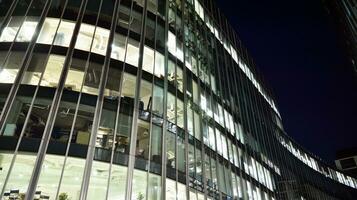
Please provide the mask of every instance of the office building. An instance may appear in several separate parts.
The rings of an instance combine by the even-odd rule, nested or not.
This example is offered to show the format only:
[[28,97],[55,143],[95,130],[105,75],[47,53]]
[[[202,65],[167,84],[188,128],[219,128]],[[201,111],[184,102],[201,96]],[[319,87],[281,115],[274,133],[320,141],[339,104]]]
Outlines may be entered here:
[[0,199],[72,199],[154,200],[159,199],[182,200],[245,199],[249,200],[302,199],[352,199],[356,196],[357,180],[340,172],[303,148],[284,132],[281,117],[271,92],[227,20],[212,0],[1,0],[0,8]]
[[337,150],[335,163],[337,168],[338,169],[351,176],[357,178],[357,148],[346,148],[348,149],[343,149],[338,151]]

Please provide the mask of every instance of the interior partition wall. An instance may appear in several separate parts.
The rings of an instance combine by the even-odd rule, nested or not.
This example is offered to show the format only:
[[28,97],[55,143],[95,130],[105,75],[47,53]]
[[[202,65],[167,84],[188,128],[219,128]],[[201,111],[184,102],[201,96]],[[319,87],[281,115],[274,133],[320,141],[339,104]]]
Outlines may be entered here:
[[0,200],[21,199],[54,199],[58,200],[79,199],[115,199],[152,200],[161,199],[184,200],[242,199],[253,200],[295,199],[355,199],[357,181],[324,163],[321,159],[305,150],[284,132],[279,112],[273,97],[263,78],[227,20],[212,0],[2,0],[0,4]]

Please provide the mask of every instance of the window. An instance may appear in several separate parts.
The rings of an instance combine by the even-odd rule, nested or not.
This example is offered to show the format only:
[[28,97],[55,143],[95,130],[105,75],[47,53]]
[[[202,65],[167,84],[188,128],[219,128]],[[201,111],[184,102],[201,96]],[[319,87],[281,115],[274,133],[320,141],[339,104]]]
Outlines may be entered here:
[[185,185],[178,182],[177,183],[177,194],[178,192],[177,196],[177,200],[184,200],[188,199],[185,197],[187,196],[186,193],[186,187]]
[[196,139],[200,140],[201,142],[201,121],[199,119],[199,114],[196,112],[194,112],[194,119],[195,135],[194,135]]
[[[24,53],[20,52],[11,52],[8,58],[7,62],[3,63],[3,67],[1,71],[0,72],[0,83],[13,83],[17,75],[18,71],[21,66],[22,56],[23,58]],[[4,62],[7,52],[0,52],[0,58],[1,62]]]
[[86,51],[90,51],[91,46],[94,32],[95,26],[87,24],[82,23],[80,27],[79,33],[78,34],[76,43],[75,48],[78,49]]
[[146,46],[144,47],[143,64],[143,70],[144,70],[152,74],[153,74],[155,59],[155,51],[152,49]]
[[132,190],[132,199],[136,199],[145,200],[146,198],[147,177],[147,173],[143,171],[134,169],[132,183],[133,181]]
[[155,114],[159,116],[162,116],[163,112],[163,88],[155,84],[154,83],[153,99],[153,103],[152,110],[153,114]]
[[158,77],[163,78],[165,75],[165,61],[164,56],[160,53],[159,52],[155,51],[155,72],[154,74]]
[[50,55],[49,59],[42,78],[41,82],[41,86],[53,87],[57,87],[57,86],[61,73],[65,58],[64,56],[56,55]]
[[202,6],[199,2],[198,0],[195,0],[195,10],[196,12],[203,21],[204,19],[204,11]]
[[17,36],[16,41],[19,42],[27,42],[31,41],[32,38],[34,34],[38,23],[36,18],[27,17],[25,22],[22,25]]
[[124,61],[125,53],[125,38],[124,36],[119,34],[115,34],[114,39],[112,46],[111,58],[122,61]]
[[179,136],[177,136],[177,168],[179,171],[184,173],[186,171],[185,166],[186,162],[185,155],[185,145],[184,138],[182,138]]
[[[72,22],[70,22],[65,20],[61,20],[58,30],[55,37],[54,45],[56,45],[68,47],[71,40],[75,24]],[[52,27],[55,29],[58,27]]]
[[176,154],[175,150],[176,144],[175,135],[172,133],[168,131],[166,134],[166,163],[168,168],[176,168]]
[[173,33],[169,31],[168,34],[168,43],[167,41],[168,50],[170,53],[176,57],[176,37]]
[[151,152],[150,158],[152,162],[150,163],[151,165],[151,169],[152,171],[157,173],[161,173],[161,167],[162,147],[161,143],[162,141],[162,128],[153,124],[152,127],[151,146],[150,144]]
[[208,127],[209,137],[209,146],[214,150],[216,150],[216,142],[214,130],[211,126]]
[[132,65],[137,67],[138,66],[139,56],[139,42],[136,41],[132,39],[129,39],[128,42],[126,55],[125,62]]
[[[148,191],[148,199],[151,200],[161,199],[161,177],[157,175],[149,173]],[[115,198],[118,199],[124,199],[124,197],[122,198]],[[122,185],[121,187],[123,187]]]
[[166,178],[166,200],[176,200],[176,182],[170,179]]
[[2,32],[1,36],[0,37],[0,42],[12,42],[14,40],[17,33],[23,21],[23,17],[12,17],[9,22],[7,26],[6,26]]

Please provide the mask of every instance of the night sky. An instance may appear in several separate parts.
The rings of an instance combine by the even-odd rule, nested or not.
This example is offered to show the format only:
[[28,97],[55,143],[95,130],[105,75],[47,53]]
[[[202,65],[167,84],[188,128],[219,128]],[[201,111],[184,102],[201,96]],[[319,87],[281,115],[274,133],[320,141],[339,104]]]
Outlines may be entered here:
[[324,159],[330,163],[334,160],[336,150],[350,147],[357,146],[357,81],[353,73],[352,67],[349,66],[345,52],[342,46],[333,22],[324,9],[320,0],[301,0],[297,1],[275,0],[264,1],[260,0],[216,0],[219,6],[237,32],[240,38],[273,90],[279,110],[283,119],[285,131],[308,150]]

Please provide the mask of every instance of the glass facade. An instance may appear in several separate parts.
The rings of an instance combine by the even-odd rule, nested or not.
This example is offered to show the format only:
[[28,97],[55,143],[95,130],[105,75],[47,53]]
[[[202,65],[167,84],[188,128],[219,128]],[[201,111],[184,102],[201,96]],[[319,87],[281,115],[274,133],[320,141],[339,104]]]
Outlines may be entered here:
[[329,166],[297,144],[284,132],[279,112],[269,89],[265,86],[250,57],[226,19],[212,0],[0,0],[0,200],[21,199],[79,199],[186,200],[243,199],[252,200],[301,199],[352,199],[357,193],[357,180],[342,173]]

